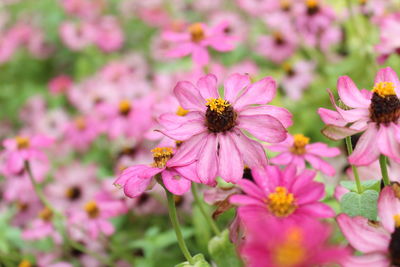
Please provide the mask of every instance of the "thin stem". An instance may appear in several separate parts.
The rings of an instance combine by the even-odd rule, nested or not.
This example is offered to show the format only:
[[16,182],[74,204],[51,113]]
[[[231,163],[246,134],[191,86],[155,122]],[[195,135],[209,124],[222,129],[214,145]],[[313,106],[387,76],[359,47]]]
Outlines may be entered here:
[[380,155],[379,160],[379,162],[381,170],[382,178],[385,186],[386,186],[390,185],[390,181],[387,168],[387,157],[383,155]]
[[[352,169],[355,178],[357,189],[357,191],[360,195],[363,191],[362,184],[361,184],[357,168],[353,165],[351,165]],[[351,137],[349,136],[345,138],[346,145],[347,149],[349,155],[351,155],[353,151]]]
[[206,210],[203,204],[203,200],[201,199],[200,198],[199,193],[198,195],[197,185],[196,183],[192,183],[192,193],[194,197],[194,199],[202,214],[205,219],[212,229],[216,235],[220,235],[221,233],[221,232],[215,222],[209,215]]
[[193,265],[195,263],[189,251],[183,238],[182,231],[181,233],[180,225],[178,221],[175,203],[172,193],[171,193],[167,190],[165,190],[167,197],[169,214],[171,222],[175,231],[175,232],[179,246],[183,254],[188,262]]

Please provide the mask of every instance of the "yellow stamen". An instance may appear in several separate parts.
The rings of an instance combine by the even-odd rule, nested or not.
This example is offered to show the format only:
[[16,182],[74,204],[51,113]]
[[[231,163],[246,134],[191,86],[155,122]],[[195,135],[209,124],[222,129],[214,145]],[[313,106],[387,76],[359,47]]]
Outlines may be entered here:
[[17,144],[17,148],[20,149],[25,149],[29,147],[30,146],[30,142],[28,138],[26,137],[19,136],[15,137],[15,140]]
[[47,222],[51,220],[53,216],[53,214],[52,210],[47,207],[44,208],[44,209],[40,211],[39,216],[43,221],[47,221]]
[[295,134],[294,137],[294,142],[292,147],[291,148],[291,152],[298,155],[303,155],[306,151],[305,146],[309,143],[310,139],[302,134]]
[[391,95],[396,95],[395,91],[395,87],[393,83],[394,82],[378,82],[380,83],[376,83],[372,91],[372,92],[376,93],[380,96],[383,97]]
[[85,129],[86,127],[86,123],[84,117],[77,117],[74,122],[75,122],[75,125],[77,129],[81,131]]
[[18,267],[30,267],[33,265],[27,260],[26,259],[22,260],[19,264]]
[[400,214],[397,214],[392,217],[394,217],[395,225],[396,227],[400,227]]
[[154,163],[153,164],[154,167],[163,168],[164,168],[167,162],[173,155],[173,149],[170,147],[157,147],[151,150],[151,151],[153,154]]
[[90,218],[97,218],[99,216],[100,212],[100,211],[95,201],[90,201],[85,204],[84,208]]
[[130,112],[131,108],[131,104],[130,101],[126,100],[122,100],[119,104],[119,112],[124,115],[126,115]]
[[179,105],[177,112],[176,110],[176,115],[181,116],[185,116],[189,111],[185,109],[180,106]]
[[314,8],[318,6],[318,0],[306,0],[306,6],[309,8]]
[[266,200],[267,206],[270,212],[271,212],[276,216],[281,217],[285,217],[293,213],[296,209],[295,201],[294,197],[292,193],[288,193],[286,188],[284,187],[279,186],[275,188],[275,192],[271,193],[268,195],[268,199]]
[[306,256],[306,252],[304,247],[302,243],[303,237],[301,229],[294,227],[287,232],[286,240],[275,249],[273,257],[275,264],[280,267],[288,267],[297,266],[305,260]]
[[230,106],[229,102],[221,98],[208,98],[210,99],[206,99],[206,106],[210,108],[211,111],[214,111],[218,113],[218,114],[222,114],[225,110],[226,108]]
[[202,41],[205,37],[204,28],[203,30],[203,25],[200,23],[195,23],[191,25],[190,25],[188,29],[191,35],[191,40],[196,43]]

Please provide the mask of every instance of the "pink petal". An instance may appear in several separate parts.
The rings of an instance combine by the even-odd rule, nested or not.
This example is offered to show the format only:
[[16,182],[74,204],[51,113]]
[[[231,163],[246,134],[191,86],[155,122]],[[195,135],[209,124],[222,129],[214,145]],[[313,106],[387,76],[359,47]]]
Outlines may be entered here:
[[316,203],[305,204],[307,205],[302,205],[300,209],[301,209],[301,213],[305,213],[308,216],[323,218],[330,218],[335,216],[336,215],[334,210],[326,204],[318,202],[314,202]]
[[169,129],[174,129],[189,121],[193,121],[200,120],[204,119],[204,114],[200,112],[198,112],[192,111],[194,112],[190,112],[184,116],[179,116],[173,113],[166,113],[161,115],[158,120],[159,122],[164,128]]
[[189,42],[184,42],[186,43],[178,44],[165,53],[165,56],[168,58],[179,58],[184,57],[192,53],[194,46]]
[[242,116],[241,114],[238,118],[238,124],[239,128],[243,128],[250,133],[255,137],[263,141],[271,143],[276,143],[281,142],[285,140],[287,136],[287,132],[286,130],[280,121],[273,117],[268,115],[264,115]]
[[187,192],[190,188],[191,184],[190,180],[188,180],[180,176],[178,173],[166,170],[162,172],[162,179],[165,186],[170,192],[176,195],[182,195]]
[[203,66],[208,64],[209,62],[209,54],[206,48],[201,46],[195,45],[197,46],[193,49],[192,56],[192,60],[199,66]]
[[321,119],[325,124],[339,126],[345,126],[347,123],[341,115],[336,111],[331,110],[323,108],[319,108],[318,111],[319,116],[320,114]]
[[360,216],[355,217],[351,218],[346,214],[341,214],[336,218],[342,232],[351,245],[356,249],[364,253],[382,252],[386,253],[388,249],[390,239],[390,235],[386,232],[380,227],[371,226],[368,222],[368,219]]
[[308,154],[309,153],[319,156],[324,157],[334,157],[339,155],[340,153],[340,149],[336,148],[331,148],[326,145],[327,144],[321,143],[314,143],[306,146],[306,150]]
[[210,183],[208,182],[214,180],[217,175],[218,171],[217,142],[217,136],[214,134],[208,134],[207,140],[199,154],[199,159],[197,165],[197,172],[200,179],[203,183]]
[[329,176],[334,176],[336,172],[335,169],[335,168],[325,161],[315,156],[310,154],[306,154],[304,157],[310,163],[314,169],[319,170],[325,174]]
[[391,82],[394,84],[396,93],[399,97],[400,95],[400,82],[398,77],[395,71],[390,67],[385,67],[387,68],[380,69],[375,78],[375,84],[381,82]]
[[185,178],[192,181],[197,183],[201,183],[200,179],[198,177],[196,169],[197,167],[197,162],[193,162],[193,163],[184,166],[174,167],[175,171],[176,171]]
[[340,77],[337,84],[338,92],[340,99],[348,106],[354,108],[368,108],[370,104],[370,100],[367,99],[363,97],[363,96],[354,83],[348,76],[343,76],[341,77]]
[[343,262],[343,267],[387,267],[391,265],[390,260],[387,256],[386,253],[374,253],[372,254],[367,254],[360,256],[352,256]]
[[394,160],[399,163],[400,163],[400,145],[395,135],[397,126],[392,123],[388,126],[382,125],[381,124],[378,135],[380,137],[376,140],[377,144],[376,144],[381,152],[383,154]]
[[299,205],[311,203],[319,200],[323,198],[325,194],[325,189],[324,184],[316,182],[312,182],[314,183],[310,183],[305,186],[301,188],[296,188],[296,190],[293,189],[293,193],[297,200],[296,203]]
[[261,201],[257,199],[244,195],[234,195],[229,198],[229,199],[231,203],[238,205],[255,205],[259,206],[264,204],[266,204]]
[[172,139],[179,141],[185,141],[192,137],[193,136],[204,132],[208,130],[207,129],[205,125],[203,120],[191,120],[193,121],[188,121],[177,128],[173,129],[167,129],[159,130],[159,132]]
[[237,147],[241,154],[245,164],[252,168],[256,166],[263,166],[267,164],[267,161],[264,149],[263,148],[260,143],[250,139],[246,136],[239,130],[235,129],[233,133],[230,134],[234,141]]
[[247,106],[255,104],[265,104],[271,101],[274,97],[276,93],[276,82],[271,77],[267,77],[249,86],[237,100],[234,104],[234,109],[239,110]]
[[378,136],[378,132],[377,128],[375,124],[371,123],[368,128],[366,132],[364,132],[358,141],[355,149],[348,159],[350,164],[357,165],[357,166],[364,165],[368,165],[377,159],[380,153],[379,149],[377,145]]
[[101,232],[108,236],[113,234],[115,229],[112,223],[106,220],[102,220],[98,222],[99,227]]
[[243,179],[239,181],[238,184],[242,189],[245,193],[245,194],[249,196],[257,199],[261,199],[265,196],[263,192],[260,188],[259,186],[248,180],[244,179]]
[[174,155],[167,163],[167,167],[183,166],[192,163],[196,160],[198,159],[199,152],[200,152],[206,141],[207,140],[208,132],[204,132],[194,136],[188,140],[184,142],[183,143],[177,150]]
[[114,185],[117,185],[123,187],[127,181],[128,180],[132,178],[137,177],[141,174],[143,173],[143,171],[149,169],[147,168],[152,168],[147,165],[134,165],[136,166],[132,166],[122,171],[122,172],[119,176],[114,183]]
[[287,109],[270,105],[262,105],[260,106],[254,106],[248,107],[240,111],[240,115],[269,115],[279,120],[283,125],[286,128],[292,125],[293,124],[292,119],[292,115]]
[[280,165],[287,165],[292,162],[293,158],[293,155],[289,152],[284,152],[279,155],[271,159],[271,161],[273,164]]
[[387,186],[381,191],[378,202],[378,214],[381,222],[384,228],[389,232],[394,232],[395,227],[395,223],[394,216],[396,215],[400,215],[400,200],[396,198],[396,197],[392,188]]
[[235,183],[241,179],[243,175],[243,168],[244,170],[243,161],[241,155],[236,146],[233,140],[230,135],[226,134],[219,134],[218,136],[219,150],[218,154],[219,166],[219,175],[227,182]]
[[231,103],[234,103],[239,95],[245,88],[251,84],[250,78],[249,75],[245,75],[237,74],[238,73],[230,75],[225,81],[224,84],[224,99],[225,99]]
[[180,104],[184,109],[191,110],[204,111],[206,110],[205,101],[200,94],[198,90],[192,83],[186,81],[182,81],[177,83],[176,87],[174,89],[174,93]]
[[214,74],[209,74],[200,78],[198,81],[196,85],[201,95],[204,99],[213,98],[218,98],[219,96],[218,90],[217,87],[217,78]]
[[359,130],[355,130],[347,127],[343,127],[332,125],[326,125],[321,131],[323,135],[332,140],[337,141],[356,134],[360,132]]

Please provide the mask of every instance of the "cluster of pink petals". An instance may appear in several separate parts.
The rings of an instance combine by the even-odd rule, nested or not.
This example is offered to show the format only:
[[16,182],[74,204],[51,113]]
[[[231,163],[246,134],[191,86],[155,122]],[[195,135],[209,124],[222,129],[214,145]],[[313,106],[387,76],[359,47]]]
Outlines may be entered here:
[[287,133],[285,128],[292,124],[291,115],[286,109],[265,104],[272,100],[276,93],[276,83],[272,78],[266,77],[252,84],[248,75],[233,74],[224,81],[224,99],[229,102],[237,116],[235,126],[228,131],[221,133],[216,133],[209,131],[206,125],[206,99],[220,97],[217,87],[217,79],[214,75],[210,74],[199,79],[196,85],[186,81],[179,82],[175,88],[174,93],[182,107],[190,112],[184,117],[173,114],[163,114],[158,121],[166,128],[160,131],[173,140],[184,141],[171,161],[183,165],[191,164],[195,162],[197,175],[200,181],[205,184],[213,184],[217,175],[221,176],[225,181],[234,183],[242,179],[243,169],[245,164],[251,167],[266,164],[265,152],[259,143],[247,137],[243,131],[247,131],[255,137],[263,141],[274,143],[280,142],[286,139]]
[[386,60],[391,54],[400,54],[400,39],[396,33],[397,33],[400,26],[400,12],[392,13],[382,17],[382,18],[377,21],[378,25],[380,29],[380,42],[375,46],[375,50],[379,53],[378,62],[383,64]]

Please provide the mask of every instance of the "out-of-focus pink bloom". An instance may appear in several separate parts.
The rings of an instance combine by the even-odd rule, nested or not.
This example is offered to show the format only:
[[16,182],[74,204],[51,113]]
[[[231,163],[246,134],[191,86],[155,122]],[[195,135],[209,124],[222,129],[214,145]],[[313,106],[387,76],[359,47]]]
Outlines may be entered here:
[[77,51],[81,50],[92,44],[96,37],[97,32],[95,27],[91,23],[83,21],[78,24],[73,22],[65,21],[67,22],[62,23],[59,30],[60,35],[62,40],[66,46],[72,50]]
[[292,124],[291,115],[286,109],[265,104],[271,101],[276,93],[276,83],[270,76],[252,84],[248,75],[233,74],[225,80],[224,86],[225,88],[224,99],[220,97],[217,87],[217,79],[214,75],[210,74],[199,79],[196,86],[186,81],[179,82],[175,88],[174,93],[180,103],[181,107],[189,112],[183,117],[171,113],[162,115],[159,120],[164,128],[161,132],[172,139],[183,142],[172,161],[177,164],[185,165],[196,161],[197,175],[201,182],[207,184],[215,184],[215,177],[219,175],[228,182],[237,182],[242,178],[244,163],[250,167],[266,164],[265,152],[260,144],[246,136],[242,131],[247,131],[255,137],[266,142],[275,143],[283,141],[287,135],[286,128]]
[[103,17],[100,21],[96,23],[97,31],[96,35],[95,42],[99,47],[101,49],[105,52],[111,52],[119,49],[122,47],[124,40],[124,35],[118,22],[115,17],[107,16],[109,17]]
[[25,229],[22,234],[22,238],[26,240],[37,240],[42,239],[46,237],[53,237],[55,242],[57,243],[61,242],[61,237],[56,230],[53,225],[52,220],[54,215],[52,210],[45,206],[38,215],[38,218],[34,219],[29,227],[30,228]]
[[229,36],[225,33],[225,29],[229,26],[227,22],[223,22],[214,27],[208,28],[204,23],[195,23],[187,27],[187,28],[184,32],[164,31],[162,37],[166,40],[175,43],[175,47],[168,52],[167,53],[166,57],[179,58],[192,54],[192,61],[201,66],[203,66],[209,63],[209,57],[208,48],[209,46],[218,51],[225,52],[233,50],[235,46],[234,45],[235,37]]
[[285,74],[281,81],[282,87],[284,91],[290,99],[299,100],[302,96],[304,90],[310,85],[314,78],[314,72],[315,64],[311,62],[303,61],[299,61],[292,65],[289,63],[284,63],[283,67],[285,71]]
[[59,75],[51,80],[48,85],[51,93],[56,94],[63,93],[67,91],[69,89],[73,82],[71,78],[67,75]]
[[6,172],[18,174],[24,169],[24,161],[29,161],[35,159],[45,162],[47,162],[47,157],[42,149],[50,146],[53,142],[53,140],[45,136],[41,135],[29,136],[26,135],[22,136],[18,136],[11,139],[7,139],[3,141],[3,145],[5,149],[4,154],[6,159],[5,166]]
[[381,222],[372,222],[362,216],[350,217],[344,213],[338,216],[337,221],[345,237],[354,248],[363,253],[363,256],[353,256],[342,265],[345,267],[356,267],[360,266],[375,267],[388,267],[400,264],[399,253],[400,231],[400,201],[396,196],[397,193],[390,187],[385,187],[380,194],[378,202],[378,216]]
[[279,155],[271,159],[271,162],[278,165],[287,165],[292,164],[296,166],[299,171],[304,170],[306,166],[305,162],[309,162],[314,169],[319,170],[325,174],[332,176],[336,174],[334,167],[322,159],[320,157],[334,157],[340,154],[340,150],[337,148],[329,148],[326,144],[318,142],[318,143],[309,144],[309,138],[301,134],[296,134],[294,135],[288,135],[287,139],[281,143],[269,146],[267,146],[270,150],[281,153]]
[[254,212],[245,216],[249,219],[245,222],[246,236],[243,245],[240,251],[246,262],[248,267],[298,267],[321,266],[327,266],[333,263],[340,263],[349,257],[349,253],[348,249],[337,246],[333,246],[328,243],[331,233],[331,228],[315,220],[305,218],[297,222],[291,221],[279,221],[271,220],[263,214],[255,214]]
[[72,15],[78,16],[84,19],[92,19],[96,17],[101,14],[102,10],[105,8],[105,4],[106,2],[102,0],[62,0],[61,3],[62,6],[66,12]]
[[314,171],[306,170],[297,175],[295,166],[289,166],[285,169],[281,170],[276,166],[266,166],[252,169],[252,175],[255,183],[249,181],[244,179],[238,183],[244,192],[244,195],[235,195],[230,198],[231,203],[240,205],[239,210],[239,214],[242,220],[247,220],[247,218],[241,216],[241,212],[251,211],[265,213],[269,214],[276,218],[281,219],[289,218],[299,220],[301,220],[307,217],[326,218],[331,217],[335,215],[334,211],[327,205],[319,202],[325,196],[324,184],[313,181],[316,173]]
[[319,113],[323,121],[328,125],[324,132],[328,137],[337,140],[359,132],[363,132],[356,146],[354,151],[349,158],[350,163],[356,165],[369,165],[377,159],[381,153],[400,163],[400,130],[398,125],[398,121],[400,114],[400,101],[398,97],[398,93],[400,89],[400,82],[396,73],[389,67],[380,70],[375,77],[374,87],[372,92],[365,90],[360,91],[349,77],[345,76],[340,77],[338,81],[338,92],[341,100],[347,107],[347,109],[343,109],[336,105],[335,101],[331,93],[331,101],[337,111],[333,111],[320,108]]
[[[214,25],[216,26],[223,22],[227,22],[228,26],[224,29],[225,34],[226,34],[235,38],[239,41],[245,40],[247,38],[248,34],[248,26],[244,21],[238,14],[231,12],[224,12],[218,11],[220,12],[215,12],[210,19],[210,25]],[[216,3],[219,1],[213,1]]]
[[150,165],[138,165],[130,167],[124,170],[115,182],[116,185],[124,188],[125,194],[129,197],[136,197],[142,194],[150,185],[153,180],[152,178],[156,175],[160,174],[164,185],[169,191],[176,195],[181,195],[189,190],[191,184],[190,180],[194,179],[197,182],[194,168],[191,166],[186,166],[182,167],[170,163],[174,153],[173,149],[170,147],[158,147],[152,150],[154,161],[154,163]]
[[378,62],[382,65],[391,54],[400,54],[400,38],[397,33],[400,28],[400,12],[397,12],[384,16],[377,21],[380,31],[380,43],[375,46],[375,50],[379,53]]
[[64,135],[65,133],[65,142],[71,145],[78,150],[82,151],[86,150],[102,131],[102,127],[99,121],[90,116],[81,116],[76,118],[65,126]]

